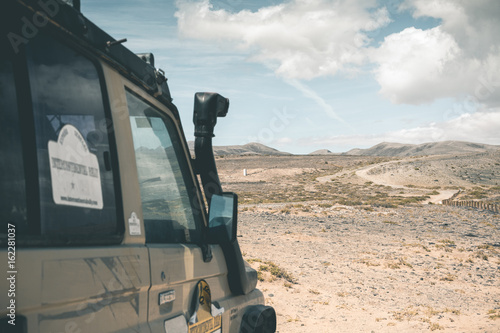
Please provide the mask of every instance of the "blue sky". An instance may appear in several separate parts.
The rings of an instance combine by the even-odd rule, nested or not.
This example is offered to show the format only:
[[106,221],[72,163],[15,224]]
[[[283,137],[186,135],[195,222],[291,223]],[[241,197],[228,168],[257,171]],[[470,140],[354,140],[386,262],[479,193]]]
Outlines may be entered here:
[[126,46],[134,52],[154,52],[157,66],[165,71],[174,101],[180,111],[187,139],[193,140],[192,110],[194,93],[200,91],[215,91],[230,99],[231,105],[227,117],[218,120],[214,145],[235,145],[257,142],[291,153],[304,154],[320,149],[341,152],[354,148],[367,148],[383,141],[409,143],[455,140],[500,144],[500,2],[495,0],[469,1],[444,0],[434,1],[309,0],[269,1],[227,0],[172,1],[160,0],[82,0],[82,13],[117,39],[128,38]]

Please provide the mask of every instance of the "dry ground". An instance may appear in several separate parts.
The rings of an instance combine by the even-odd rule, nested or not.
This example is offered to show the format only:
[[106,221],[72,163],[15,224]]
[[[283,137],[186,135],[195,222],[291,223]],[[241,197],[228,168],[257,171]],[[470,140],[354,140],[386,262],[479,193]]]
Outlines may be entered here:
[[[427,331],[464,332],[500,332],[500,216],[490,212],[464,208],[442,206],[438,202],[461,188],[473,199],[498,203],[500,190],[497,177],[500,173],[499,155],[491,154],[480,157],[472,156],[401,159],[336,156],[297,156],[231,157],[219,158],[217,162],[224,190],[237,192],[240,197],[239,241],[245,257],[259,272],[260,279],[259,288],[264,291],[267,303],[274,306],[278,314],[278,332],[418,332]],[[243,169],[247,169],[247,176],[243,176]]]

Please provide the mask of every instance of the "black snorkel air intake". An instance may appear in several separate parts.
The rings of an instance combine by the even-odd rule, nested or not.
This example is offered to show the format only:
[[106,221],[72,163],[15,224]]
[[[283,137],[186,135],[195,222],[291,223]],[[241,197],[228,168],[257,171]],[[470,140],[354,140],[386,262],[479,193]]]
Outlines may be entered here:
[[[219,224],[212,225],[210,210],[217,205],[217,198],[224,195],[218,175],[213,152],[212,141],[214,134],[214,128],[217,122],[217,117],[225,117],[228,111],[229,100],[216,93],[195,93],[193,121],[195,126],[195,164],[196,173],[200,175],[204,193],[209,207],[208,223],[207,230],[208,234],[204,252],[204,260],[209,261],[211,257],[211,248],[209,244],[219,244],[223,252],[228,270],[227,277],[229,288],[234,295],[246,295],[255,290],[258,278],[257,272],[248,265],[243,259],[236,234],[237,216],[237,196],[233,193],[227,193],[235,199],[231,224],[232,236],[226,239],[212,239],[211,231],[215,231],[215,236],[223,236],[227,229],[219,230]],[[240,332],[251,333],[270,333],[276,331],[276,313],[272,307],[261,305],[245,306]],[[214,194],[216,199],[212,200]]]
[[213,194],[222,194],[222,189],[218,175],[213,152],[212,139],[214,136],[214,128],[217,122],[217,117],[225,117],[228,111],[230,100],[216,93],[208,93],[204,92],[195,94],[194,103],[193,121],[195,126],[195,154],[196,158],[195,163],[196,171],[200,176],[205,196],[209,205]]

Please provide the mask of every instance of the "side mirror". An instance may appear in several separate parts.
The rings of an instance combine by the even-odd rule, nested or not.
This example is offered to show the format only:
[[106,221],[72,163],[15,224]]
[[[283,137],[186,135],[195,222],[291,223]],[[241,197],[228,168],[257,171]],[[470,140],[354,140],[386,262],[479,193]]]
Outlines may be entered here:
[[237,238],[237,216],[238,198],[236,194],[227,192],[220,195],[214,194],[211,199],[209,211],[208,243],[213,244],[232,243]]

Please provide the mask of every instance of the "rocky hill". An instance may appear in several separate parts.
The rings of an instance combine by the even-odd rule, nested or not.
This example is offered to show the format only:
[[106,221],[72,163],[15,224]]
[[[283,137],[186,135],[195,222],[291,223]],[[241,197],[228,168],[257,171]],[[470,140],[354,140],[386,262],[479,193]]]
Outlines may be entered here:
[[[282,152],[278,150],[259,143],[252,142],[244,145],[218,146],[213,146],[214,155],[218,156],[227,155],[293,155],[286,152]],[[188,145],[193,156],[194,156],[194,142],[189,140]]]
[[[384,142],[367,149],[363,149],[355,148],[343,153],[334,153],[327,149],[321,149],[310,153],[307,155],[339,155],[362,156],[408,157],[413,156],[452,155],[457,155],[483,153],[495,152],[500,151],[500,145],[492,145],[477,143],[457,141],[444,141],[442,142],[434,142],[419,144],[407,144]],[[277,155],[281,156],[286,155],[293,155],[287,152],[283,152],[259,143],[254,142],[243,145],[217,146],[213,147],[215,156],[230,155]],[[194,142],[189,140],[188,145],[193,156],[194,154]]]
[[333,154],[330,150],[326,149],[319,149],[321,150],[317,150],[313,152],[309,153],[309,155],[326,155]]
[[413,156],[442,155],[452,155],[491,152],[500,150],[500,146],[476,143],[456,141],[445,141],[441,142],[433,142],[421,144],[405,144],[384,142],[367,149],[353,149],[343,154],[345,155],[366,156],[396,156],[400,157]]

